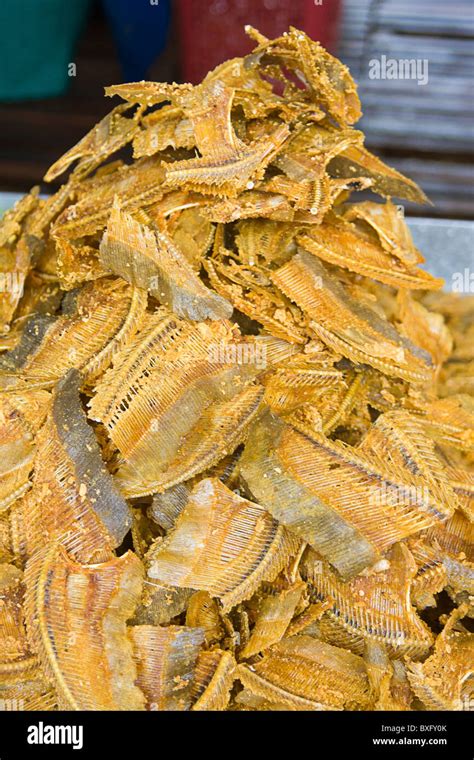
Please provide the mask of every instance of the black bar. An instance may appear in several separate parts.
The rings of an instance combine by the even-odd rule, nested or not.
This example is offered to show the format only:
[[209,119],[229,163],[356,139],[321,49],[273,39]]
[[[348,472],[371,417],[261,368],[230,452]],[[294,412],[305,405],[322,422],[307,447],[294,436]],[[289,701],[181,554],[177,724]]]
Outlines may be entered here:
[[[339,758],[345,753],[356,753],[364,757],[408,756],[422,758],[459,757],[472,758],[472,715],[468,712],[229,712],[224,713],[118,712],[0,712],[0,760],[16,760],[23,757],[98,758],[164,758],[169,754],[182,757],[187,753],[194,757],[212,752],[212,758],[224,757],[234,752],[243,760],[247,755],[267,760],[271,752],[279,750],[279,756],[289,753],[292,760],[299,755],[316,759],[328,756],[331,751]],[[50,738],[60,741],[70,740],[70,744],[48,744]],[[56,727],[65,727],[56,734]]]

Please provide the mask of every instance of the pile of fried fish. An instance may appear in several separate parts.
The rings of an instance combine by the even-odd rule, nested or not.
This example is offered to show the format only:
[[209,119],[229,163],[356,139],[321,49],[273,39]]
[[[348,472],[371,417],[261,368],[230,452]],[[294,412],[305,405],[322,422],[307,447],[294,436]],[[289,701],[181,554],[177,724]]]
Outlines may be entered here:
[[68,178],[46,199],[35,188],[4,215],[0,228],[0,703],[4,710],[460,710],[474,707],[473,581],[474,299],[440,291],[444,283],[426,272],[396,200],[427,201],[419,187],[366,150],[363,134],[352,126],[362,116],[356,87],[346,67],[301,32],[293,28],[273,41],[248,27],[256,46],[249,55],[222,63],[198,85],[140,82],[106,88],[122,102],[47,171],[45,181]]

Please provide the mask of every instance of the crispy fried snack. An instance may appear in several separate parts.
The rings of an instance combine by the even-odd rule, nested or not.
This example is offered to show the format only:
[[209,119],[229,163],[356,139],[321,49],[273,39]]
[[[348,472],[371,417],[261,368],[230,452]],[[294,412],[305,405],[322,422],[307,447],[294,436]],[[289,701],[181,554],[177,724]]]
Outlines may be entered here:
[[[473,643],[466,618],[474,616],[474,300],[438,292],[444,283],[426,271],[395,199],[426,202],[420,188],[369,152],[354,125],[362,114],[355,84],[347,68],[296,28],[272,41],[248,27],[256,46],[252,54],[220,64],[200,85],[141,82],[108,87],[106,93],[124,100],[47,171],[46,182],[68,174],[59,190],[44,201],[35,187],[0,222],[0,703],[9,710],[352,710],[473,709]],[[354,203],[353,194],[363,189],[383,197]],[[134,154],[129,164],[114,156],[127,145]]]

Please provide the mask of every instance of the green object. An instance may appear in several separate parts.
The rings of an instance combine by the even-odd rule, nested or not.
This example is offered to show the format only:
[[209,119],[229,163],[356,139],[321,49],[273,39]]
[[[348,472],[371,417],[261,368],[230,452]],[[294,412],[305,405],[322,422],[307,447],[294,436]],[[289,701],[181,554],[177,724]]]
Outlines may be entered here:
[[15,101],[56,96],[62,94],[67,88],[74,73],[74,48],[87,14],[90,0],[0,0],[0,101]]

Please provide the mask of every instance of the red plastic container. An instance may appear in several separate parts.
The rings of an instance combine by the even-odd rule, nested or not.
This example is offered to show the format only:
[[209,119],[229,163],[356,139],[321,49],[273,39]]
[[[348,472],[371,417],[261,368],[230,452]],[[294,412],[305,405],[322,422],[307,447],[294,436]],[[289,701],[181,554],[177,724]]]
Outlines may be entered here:
[[341,0],[274,0],[177,0],[181,54],[181,71],[183,81],[197,83],[211,70],[224,60],[249,53],[254,45],[244,31],[244,26],[249,23],[270,38],[279,36],[291,25],[303,30],[313,39],[317,40],[330,51],[335,49]]

